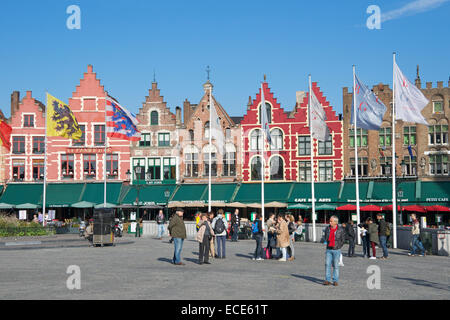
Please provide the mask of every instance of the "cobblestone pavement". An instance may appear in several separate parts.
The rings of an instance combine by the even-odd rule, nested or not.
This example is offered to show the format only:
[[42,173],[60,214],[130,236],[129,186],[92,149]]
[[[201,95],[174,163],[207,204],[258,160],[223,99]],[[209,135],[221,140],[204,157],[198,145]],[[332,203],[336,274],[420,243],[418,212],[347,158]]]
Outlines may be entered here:
[[[410,258],[404,250],[391,250],[389,261],[370,260],[360,257],[362,247],[356,246],[357,258],[344,257],[345,266],[340,269],[339,287],[326,287],[322,285],[324,278],[324,248],[322,244],[297,242],[295,246],[296,260],[289,262],[280,262],[273,260],[251,261],[256,243],[252,240],[242,240],[236,243],[227,241],[227,259],[213,259],[211,265],[197,265],[198,243],[192,240],[185,240],[182,255],[185,266],[172,266],[173,246],[167,238],[162,241],[156,239],[127,237],[117,239],[115,247],[88,247],[85,241],[75,235],[71,236],[17,240],[32,242],[19,245],[5,245],[15,239],[0,240],[0,296],[4,299],[211,299],[393,299],[450,299],[450,261],[448,257],[432,256]],[[80,266],[81,289],[68,290],[66,283],[71,274],[66,273],[70,265]],[[381,289],[368,289],[367,280],[372,274],[366,272],[371,264],[380,267]]]

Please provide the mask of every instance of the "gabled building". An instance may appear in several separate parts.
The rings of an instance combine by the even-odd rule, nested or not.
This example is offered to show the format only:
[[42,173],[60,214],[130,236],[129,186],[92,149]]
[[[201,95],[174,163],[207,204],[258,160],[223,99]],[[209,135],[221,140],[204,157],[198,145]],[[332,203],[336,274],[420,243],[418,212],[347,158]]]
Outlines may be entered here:
[[[137,118],[139,122],[138,129],[141,133],[141,140],[137,142],[133,142],[131,146],[131,155],[133,178],[133,183],[144,183],[151,184],[174,183],[179,182],[180,166],[178,142],[178,133],[177,129],[181,124],[181,110],[178,106],[176,109],[176,115],[172,113],[161,95],[156,82],[152,82],[152,87],[137,115]],[[135,167],[141,167],[140,177],[136,175]]]
[[[293,112],[286,112],[277,101],[265,80],[263,87],[272,141],[270,145],[266,144],[264,147],[266,160],[262,161],[261,152],[262,148],[261,113],[261,90],[254,99],[249,98],[246,114],[241,122],[242,150],[242,171],[243,181],[249,182],[256,181],[261,181],[261,166],[264,162],[264,179],[269,182],[298,181],[311,181],[310,150],[310,140],[308,124],[308,106],[309,93],[297,92],[297,102]],[[314,181],[334,181],[343,179],[343,159],[342,122],[318,87],[317,83],[313,83],[313,91],[324,108],[327,118],[327,124],[330,131],[330,141],[322,142],[314,141]]]
[[197,105],[193,105],[186,99],[183,104],[184,122],[179,130],[180,163],[181,183],[207,183],[209,174],[209,153],[211,148],[211,171],[212,181],[216,183],[227,182],[233,182],[241,180],[241,169],[239,160],[241,150],[240,131],[239,124],[235,123],[222,106],[215,98],[213,94],[211,95],[221,124],[224,135],[224,151],[221,153],[217,146],[217,141],[212,140],[212,145],[209,145],[209,118],[210,92],[213,88],[212,83],[208,80],[203,86],[204,94],[200,101]]

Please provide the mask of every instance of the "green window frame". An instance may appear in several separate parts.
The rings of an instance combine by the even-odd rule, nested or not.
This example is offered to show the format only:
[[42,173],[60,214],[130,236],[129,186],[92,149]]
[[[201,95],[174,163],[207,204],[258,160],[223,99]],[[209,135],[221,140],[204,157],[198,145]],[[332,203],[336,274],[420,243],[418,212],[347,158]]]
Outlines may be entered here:
[[163,158],[163,179],[166,180],[175,180],[176,178],[176,159],[174,158]]
[[148,170],[147,172],[149,176],[149,180],[161,180],[161,159],[159,158],[148,158]]
[[414,126],[407,126],[403,127],[403,145],[407,146],[410,145],[416,145],[416,127]]
[[139,146],[142,147],[147,147],[151,146],[151,134],[149,133],[141,133],[141,138],[139,142]]
[[391,146],[392,144],[392,128],[390,127],[386,127],[384,128],[380,128],[379,133],[379,145],[382,146]]
[[[358,128],[356,133],[357,145],[359,147],[367,147],[368,145],[368,130],[364,129]],[[351,148],[354,148],[355,146],[355,140],[354,129],[349,129],[349,144]]]
[[158,136],[158,146],[161,147],[165,147],[170,146],[170,133],[159,133]]
[[150,125],[158,125],[159,123],[159,115],[158,111],[152,111],[150,114]]

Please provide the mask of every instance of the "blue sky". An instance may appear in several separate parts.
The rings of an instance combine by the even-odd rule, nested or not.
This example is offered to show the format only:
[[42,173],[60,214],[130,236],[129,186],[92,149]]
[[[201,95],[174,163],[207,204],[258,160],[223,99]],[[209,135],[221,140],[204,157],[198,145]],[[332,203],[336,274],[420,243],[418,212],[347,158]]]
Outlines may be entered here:
[[[203,93],[202,85],[206,80],[206,66],[211,65],[215,96],[231,116],[244,115],[249,95],[254,97],[265,74],[282,107],[290,111],[295,103],[295,91],[307,90],[309,73],[316,80],[338,113],[342,112],[342,86],[352,87],[352,64],[356,65],[359,78],[369,86],[382,82],[392,84],[392,52],[397,51],[397,62],[404,73],[413,81],[418,63],[422,81],[444,81],[446,86],[450,75],[450,53],[449,32],[450,1],[446,0],[414,0],[285,1],[247,0],[211,1],[91,0],[87,1],[43,0],[2,0],[0,6],[0,107],[6,115],[10,115],[10,95],[13,90],[20,90],[22,98],[27,90],[33,90],[33,96],[42,101],[46,90],[67,102],[88,64],[92,64],[107,91],[134,113],[141,107],[153,79],[154,68],[161,92],[172,111],[187,98],[193,103],[198,103]],[[378,5],[382,11],[396,14],[381,25],[381,30],[369,30],[366,26],[368,5]],[[81,8],[81,30],[68,30],[66,8],[73,3]],[[416,2],[440,2],[427,9],[404,13],[395,11]]]

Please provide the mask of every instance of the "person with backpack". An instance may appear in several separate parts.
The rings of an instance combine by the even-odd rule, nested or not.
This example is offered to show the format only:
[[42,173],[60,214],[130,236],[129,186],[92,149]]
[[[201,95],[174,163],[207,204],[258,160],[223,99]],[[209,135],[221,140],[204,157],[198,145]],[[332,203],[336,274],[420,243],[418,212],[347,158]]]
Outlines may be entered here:
[[377,217],[379,229],[379,239],[383,252],[383,256],[379,259],[383,260],[387,260],[388,258],[387,240],[387,236],[390,235],[389,225],[387,223],[384,219],[383,214],[379,213],[378,212]]
[[253,237],[256,241],[256,246],[254,254],[254,257],[251,259],[259,261],[263,260],[263,256],[264,254],[262,246],[263,236],[262,221],[261,214],[257,213],[255,220],[252,224],[252,235]]
[[425,249],[421,240],[421,229],[419,220],[416,218],[416,214],[411,214],[412,223],[413,225],[411,231],[412,235],[411,250],[408,254],[410,256],[415,256],[416,249],[418,248],[421,252],[422,253],[418,256],[425,256]]
[[[268,240],[266,248],[269,250],[269,257],[272,257],[272,250],[277,247],[276,246],[276,229],[275,227],[276,223],[274,219],[275,215],[273,212],[269,213],[269,217],[266,223],[267,224],[268,232],[267,231]],[[278,250],[277,251],[277,255],[279,255]]]
[[196,239],[199,243],[199,260],[198,264],[210,264],[209,259],[209,252],[210,240],[213,235],[214,237],[214,232],[209,221],[208,222],[208,217],[206,213],[201,213],[201,220],[200,227]]
[[217,258],[221,259],[225,259],[226,257],[226,238],[227,234],[228,224],[225,218],[224,217],[224,213],[223,209],[219,209],[217,213],[217,216],[213,219],[212,223],[212,227],[214,231],[217,244]]

